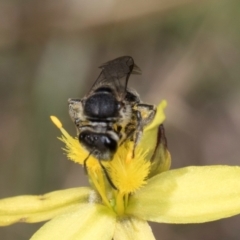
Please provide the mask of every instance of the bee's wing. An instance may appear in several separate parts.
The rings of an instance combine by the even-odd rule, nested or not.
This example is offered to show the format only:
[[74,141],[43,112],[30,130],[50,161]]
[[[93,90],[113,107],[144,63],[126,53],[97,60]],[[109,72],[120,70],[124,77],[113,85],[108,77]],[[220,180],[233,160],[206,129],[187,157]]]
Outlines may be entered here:
[[125,97],[128,81],[129,78],[131,74],[140,74],[140,70],[134,63],[134,61],[132,57],[128,56],[123,56],[110,61],[100,66],[102,70],[99,76],[93,85],[90,92],[95,91],[97,88],[102,87],[109,87],[113,88],[116,92],[120,99],[122,99]]

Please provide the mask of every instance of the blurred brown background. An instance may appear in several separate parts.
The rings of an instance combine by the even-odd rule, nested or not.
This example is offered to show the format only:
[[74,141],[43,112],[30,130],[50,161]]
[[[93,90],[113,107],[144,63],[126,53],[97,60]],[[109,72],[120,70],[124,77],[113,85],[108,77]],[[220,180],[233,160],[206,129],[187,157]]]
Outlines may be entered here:
[[[80,165],[67,161],[61,150],[62,144],[56,139],[60,134],[49,118],[51,114],[59,117],[68,131],[74,135],[75,129],[68,115],[67,98],[72,97],[83,97],[99,73],[98,66],[107,61],[123,55],[131,55],[142,70],[142,75],[131,77],[130,85],[138,90],[144,101],[157,104],[162,98],[168,101],[166,127],[169,146],[173,160],[172,169],[192,165],[204,165],[219,164],[240,165],[240,113],[239,109],[240,99],[240,2],[231,0],[209,1],[171,0],[152,0],[148,1],[136,0],[127,1],[115,0],[90,1],[76,0],[39,0],[29,1],[1,0],[0,5],[0,128],[0,198],[23,194],[38,194],[69,187],[79,186],[88,183]],[[179,225],[153,224],[153,229],[157,239],[162,240],[204,240],[231,240],[240,239],[240,216],[200,225]],[[27,240],[42,224],[18,224],[0,229],[0,240]]]

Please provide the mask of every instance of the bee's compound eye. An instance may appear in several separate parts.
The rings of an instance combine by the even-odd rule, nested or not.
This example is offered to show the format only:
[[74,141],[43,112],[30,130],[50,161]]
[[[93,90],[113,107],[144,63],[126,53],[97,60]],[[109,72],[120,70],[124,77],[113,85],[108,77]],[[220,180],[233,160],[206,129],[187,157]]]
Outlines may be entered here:
[[90,145],[95,143],[93,142],[96,142],[97,138],[97,136],[93,134],[90,132],[91,133],[85,132],[81,132],[83,133],[80,133],[79,137],[79,141],[81,142],[85,142]]
[[114,151],[112,152],[116,151],[117,147],[117,142],[113,139],[107,136],[102,136],[104,140],[106,148],[107,148],[112,151]]

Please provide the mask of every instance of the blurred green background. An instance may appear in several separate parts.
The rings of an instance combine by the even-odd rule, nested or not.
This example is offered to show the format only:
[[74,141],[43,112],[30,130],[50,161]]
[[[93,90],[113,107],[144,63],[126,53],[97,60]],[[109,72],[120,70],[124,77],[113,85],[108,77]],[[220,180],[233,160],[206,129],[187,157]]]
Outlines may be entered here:
[[[0,147],[0,198],[23,194],[40,194],[54,190],[88,184],[81,166],[67,160],[61,149],[63,145],[56,139],[60,134],[49,118],[50,114],[58,116],[71,134],[75,135],[75,128],[68,115],[67,98],[72,97],[82,97],[88,90],[101,71],[96,67],[109,60],[124,55],[133,56],[137,65],[142,69],[142,76],[132,76],[130,83],[141,95],[145,102],[158,104],[162,99],[168,100],[167,117],[165,124],[169,147],[173,158],[172,169],[192,165],[206,165],[217,164],[240,165],[240,79],[240,2],[229,0],[212,1],[168,0],[97,1],[67,0],[52,1],[40,0],[28,1],[0,0]],[[240,239],[240,216],[205,224],[180,225],[152,224],[156,239],[163,240],[185,239],[204,240],[231,240]],[[12,226],[0,229],[0,240],[26,240],[43,224],[17,224]]]

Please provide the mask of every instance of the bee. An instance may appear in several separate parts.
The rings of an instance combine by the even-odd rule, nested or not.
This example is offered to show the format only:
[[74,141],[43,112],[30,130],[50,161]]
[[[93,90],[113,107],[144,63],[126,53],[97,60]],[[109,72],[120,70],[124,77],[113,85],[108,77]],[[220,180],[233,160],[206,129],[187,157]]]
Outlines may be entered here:
[[139,95],[135,90],[128,88],[128,81],[131,74],[140,74],[141,70],[135,65],[132,57],[128,56],[122,56],[106,63],[100,66],[101,72],[88,93],[82,99],[70,99],[68,100],[70,116],[76,127],[79,141],[82,147],[86,149],[88,153],[98,159],[102,167],[101,161],[111,161],[119,146],[128,140],[133,141],[133,157],[134,155],[134,151],[141,138],[143,128],[153,120],[156,112],[156,106],[147,104],[141,102]]

